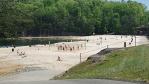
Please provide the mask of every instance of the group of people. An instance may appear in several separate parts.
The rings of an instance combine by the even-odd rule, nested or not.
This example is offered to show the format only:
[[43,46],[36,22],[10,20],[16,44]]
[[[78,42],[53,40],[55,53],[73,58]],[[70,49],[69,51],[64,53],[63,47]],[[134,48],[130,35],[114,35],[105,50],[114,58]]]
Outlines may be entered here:
[[66,44],[65,43],[57,45],[57,47],[58,51],[62,51],[60,50],[65,51],[72,51],[79,50],[83,48],[83,44]]
[[27,57],[25,51],[20,51],[18,48],[17,53],[17,55],[22,57],[23,58]]
[[[22,57],[23,58],[27,57],[25,51],[20,51],[18,48],[17,50],[17,55]],[[12,45],[13,49],[12,47],[12,52],[16,52],[15,51],[16,46],[14,45]]]

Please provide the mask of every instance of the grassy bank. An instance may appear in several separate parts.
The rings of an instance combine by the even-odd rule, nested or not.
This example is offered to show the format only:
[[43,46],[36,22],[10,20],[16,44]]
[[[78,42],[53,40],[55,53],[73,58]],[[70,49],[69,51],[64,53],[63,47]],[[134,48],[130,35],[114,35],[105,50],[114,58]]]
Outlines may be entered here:
[[89,61],[83,63],[76,66],[72,68],[66,73],[59,77],[54,78],[57,79],[92,79],[105,78],[110,79],[123,80],[144,81],[149,82],[149,45],[144,45],[136,47],[135,47],[124,49],[126,50],[121,50],[115,51],[109,54],[107,54],[103,60],[97,63],[92,63]]

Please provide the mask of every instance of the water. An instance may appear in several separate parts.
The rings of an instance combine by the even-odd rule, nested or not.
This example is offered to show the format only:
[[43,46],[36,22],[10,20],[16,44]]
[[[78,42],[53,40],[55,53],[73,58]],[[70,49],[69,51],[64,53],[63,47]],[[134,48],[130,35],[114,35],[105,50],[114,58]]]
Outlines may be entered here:
[[42,44],[41,45],[45,44],[49,44],[49,40],[51,44],[59,42],[67,42],[71,40],[56,39],[42,38],[33,38],[31,39],[0,39],[0,47],[7,47],[12,46],[12,44],[16,45],[17,46],[24,46],[33,45],[37,45],[40,44],[38,45]]

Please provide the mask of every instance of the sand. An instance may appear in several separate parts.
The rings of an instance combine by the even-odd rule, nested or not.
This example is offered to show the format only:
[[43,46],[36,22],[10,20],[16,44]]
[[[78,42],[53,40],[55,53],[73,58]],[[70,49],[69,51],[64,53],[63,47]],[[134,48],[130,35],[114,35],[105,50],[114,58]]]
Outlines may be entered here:
[[[12,47],[6,48],[0,48],[0,63],[1,61],[0,73],[2,73],[4,74],[8,72],[1,72],[4,71],[5,66],[2,65],[8,63],[11,64],[13,64],[9,66],[8,70],[11,71],[15,69],[12,69],[20,64],[20,66],[24,65],[28,67],[37,67],[48,70],[49,72],[49,79],[53,78],[53,77],[58,75],[61,74],[77,64],[86,60],[88,57],[97,53],[101,50],[107,48],[120,48],[124,47],[124,42],[126,42],[127,46],[128,47],[135,46],[135,37],[133,37],[133,40],[131,44],[128,44],[131,42],[132,38],[132,36],[128,36],[112,35],[99,35],[95,36],[91,36],[73,37],[73,39],[84,40],[88,40],[88,42],[86,41],[83,42],[87,45],[83,49],[70,52],[71,51],[58,51],[54,45],[51,45],[49,48],[49,45],[43,46],[45,45],[38,45],[30,47],[28,46],[23,46],[15,48],[15,52],[11,52]],[[147,38],[144,36],[137,36],[137,41],[136,39],[137,45],[147,44],[148,42]],[[25,55],[19,56],[17,52],[22,53],[20,52],[25,53]],[[62,61],[57,61],[59,55]],[[80,54],[81,56],[81,61],[80,58]],[[10,69],[10,66],[13,68]],[[102,37],[102,42],[101,40]],[[66,36],[65,38],[67,38]]]

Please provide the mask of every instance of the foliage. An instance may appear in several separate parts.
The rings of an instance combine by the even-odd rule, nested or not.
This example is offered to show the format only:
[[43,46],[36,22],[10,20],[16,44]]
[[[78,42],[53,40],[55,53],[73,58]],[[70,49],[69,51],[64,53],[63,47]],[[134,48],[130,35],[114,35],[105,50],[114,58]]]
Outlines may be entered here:
[[0,3],[0,37],[24,36],[34,36],[61,35],[90,35],[94,32],[97,34],[104,34],[108,33],[121,34],[134,34],[135,28],[139,26],[146,25],[148,25],[149,21],[149,13],[145,10],[145,6],[142,4],[132,1],[124,2],[126,1],[118,2],[110,2],[102,0],[1,0]]

